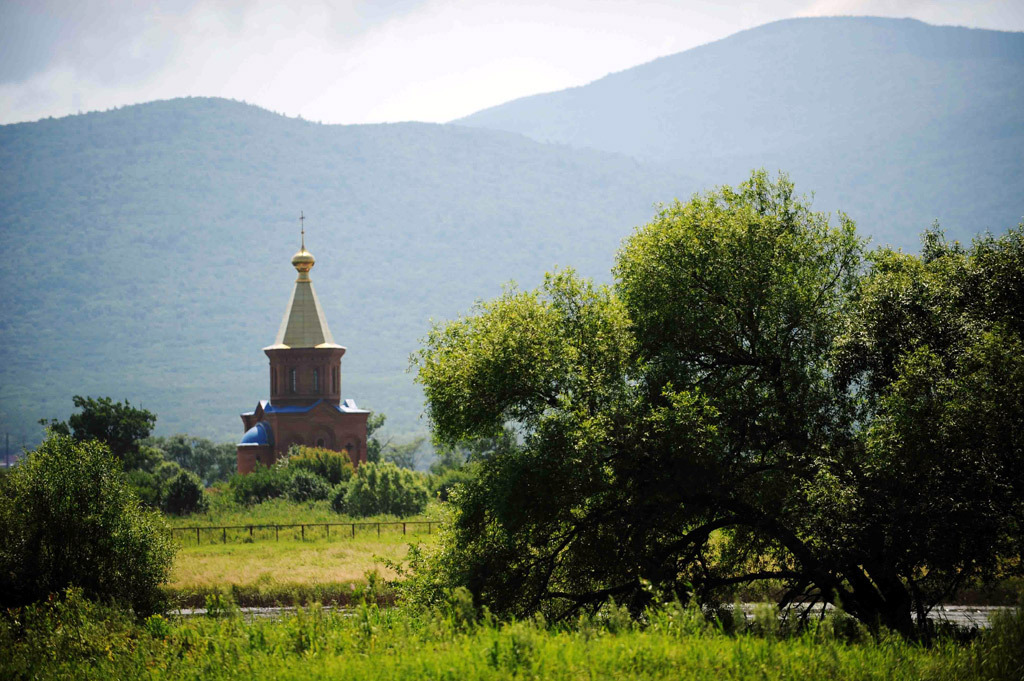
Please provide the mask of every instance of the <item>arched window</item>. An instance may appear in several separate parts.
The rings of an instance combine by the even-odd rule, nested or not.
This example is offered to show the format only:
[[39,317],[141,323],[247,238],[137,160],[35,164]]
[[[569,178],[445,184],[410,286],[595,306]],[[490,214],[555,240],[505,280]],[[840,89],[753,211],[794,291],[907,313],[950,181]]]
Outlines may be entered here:
[[297,393],[297,374],[296,369],[292,368],[290,371],[290,389],[291,393]]
[[313,369],[313,392],[319,394],[320,390],[319,375],[319,369]]

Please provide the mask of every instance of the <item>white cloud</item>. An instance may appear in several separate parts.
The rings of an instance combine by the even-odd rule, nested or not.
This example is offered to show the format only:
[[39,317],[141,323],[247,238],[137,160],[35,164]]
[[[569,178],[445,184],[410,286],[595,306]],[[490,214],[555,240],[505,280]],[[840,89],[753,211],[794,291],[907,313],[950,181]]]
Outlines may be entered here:
[[221,96],[244,100],[278,111],[326,122],[347,123],[410,120],[444,121],[520,96],[582,84],[612,72],[702,44],[769,21],[799,15],[852,14],[910,15],[934,23],[951,23],[1018,30],[1024,27],[1024,12],[1014,3],[991,0],[976,3],[874,0],[776,0],[761,2],[564,0],[505,2],[494,0],[407,0],[385,4],[379,2],[243,3],[218,0],[180,0],[162,10],[131,4],[87,3],[68,13],[26,2],[3,5],[0,14],[0,55],[7,66],[0,70],[0,123],[187,95]]

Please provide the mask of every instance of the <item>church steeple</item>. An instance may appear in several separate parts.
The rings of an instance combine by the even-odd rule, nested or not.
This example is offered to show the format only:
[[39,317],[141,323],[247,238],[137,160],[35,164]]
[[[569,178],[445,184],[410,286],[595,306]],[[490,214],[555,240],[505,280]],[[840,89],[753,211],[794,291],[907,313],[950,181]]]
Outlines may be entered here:
[[245,431],[237,450],[238,471],[242,474],[250,473],[257,464],[269,466],[286,455],[292,445],[306,445],[347,452],[354,466],[367,461],[367,420],[370,412],[359,408],[352,399],[341,400],[341,360],[347,349],[335,343],[308,275],[315,263],[313,255],[306,250],[304,240],[304,214],[300,214],[300,250],[290,260],[299,274],[274,344],[263,349],[269,360],[270,401],[260,401],[254,410],[241,415]]
[[334,341],[312,284],[309,273],[315,264],[315,257],[304,248],[304,215],[300,213],[300,222],[302,222],[300,251],[292,257],[291,262],[298,274],[292,294],[273,345],[265,349],[300,348],[340,348]]

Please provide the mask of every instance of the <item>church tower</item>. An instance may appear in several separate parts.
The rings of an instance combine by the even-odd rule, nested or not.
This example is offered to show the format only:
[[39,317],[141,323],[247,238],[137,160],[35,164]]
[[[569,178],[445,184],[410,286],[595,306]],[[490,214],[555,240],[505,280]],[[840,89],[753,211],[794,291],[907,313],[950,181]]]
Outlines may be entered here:
[[305,249],[303,224],[301,249],[290,262],[299,274],[274,343],[263,350],[269,359],[270,401],[261,400],[253,411],[241,414],[245,432],[237,448],[238,473],[250,473],[258,463],[269,466],[285,455],[292,444],[312,446],[347,452],[356,466],[366,461],[367,418],[370,412],[357,408],[354,400],[341,400],[341,359],[347,349],[335,343],[314,290],[309,274],[315,263],[313,255]]

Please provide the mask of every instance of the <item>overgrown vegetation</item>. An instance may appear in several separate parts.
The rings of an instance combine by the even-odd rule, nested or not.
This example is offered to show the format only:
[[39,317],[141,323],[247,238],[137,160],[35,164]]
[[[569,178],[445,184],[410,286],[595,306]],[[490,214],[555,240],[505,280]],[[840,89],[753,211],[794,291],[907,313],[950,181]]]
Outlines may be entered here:
[[865,262],[853,222],[840,213],[837,225],[797,197],[789,180],[755,172],[748,182],[664,206],[652,222],[636,231],[617,256],[615,287],[596,286],[568,271],[552,274],[536,292],[511,289],[466,317],[433,328],[416,360],[436,440],[452,447],[514,429],[520,440],[479,464],[479,474],[464,484],[440,551],[420,574],[429,601],[460,584],[501,617],[573,618],[613,600],[640,616],[658,589],[713,605],[738,586],[769,580],[784,586],[780,602],[836,602],[865,623],[912,634],[930,608],[968,582],[1020,570],[1024,509],[1024,226],[976,241],[969,251],[929,231],[921,257],[879,248]]
[[348,454],[320,448],[295,445],[290,449],[288,456],[288,463],[289,467],[308,471],[320,477],[332,486],[348,482],[356,471]]
[[624,610],[611,607],[556,627],[539,618],[502,624],[475,608],[467,591],[454,591],[437,609],[417,612],[406,609],[382,609],[366,601],[352,613],[312,608],[270,619],[241,620],[229,596],[212,594],[205,600],[209,616],[177,620],[155,615],[141,622],[85,600],[76,592],[20,610],[0,622],[0,676],[11,679],[80,678],[252,679],[256,678],[493,679],[518,678],[559,679],[623,678],[632,679],[722,678],[727,679],[924,679],[951,681],[962,679],[1018,680],[1024,648],[1024,618],[1020,613],[1000,618],[966,645],[942,638],[929,648],[887,635],[877,637],[835,615],[802,632],[789,630],[766,612],[750,623],[733,616],[711,622],[698,610],[672,604],[647,610],[641,626]]
[[428,490],[422,475],[407,469],[401,468],[390,462],[376,464],[368,462],[359,467],[347,488],[336,488],[331,500],[332,506],[337,512],[357,516],[371,516],[381,514],[387,514],[402,517],[418,515],[425,511],[429,498]]

